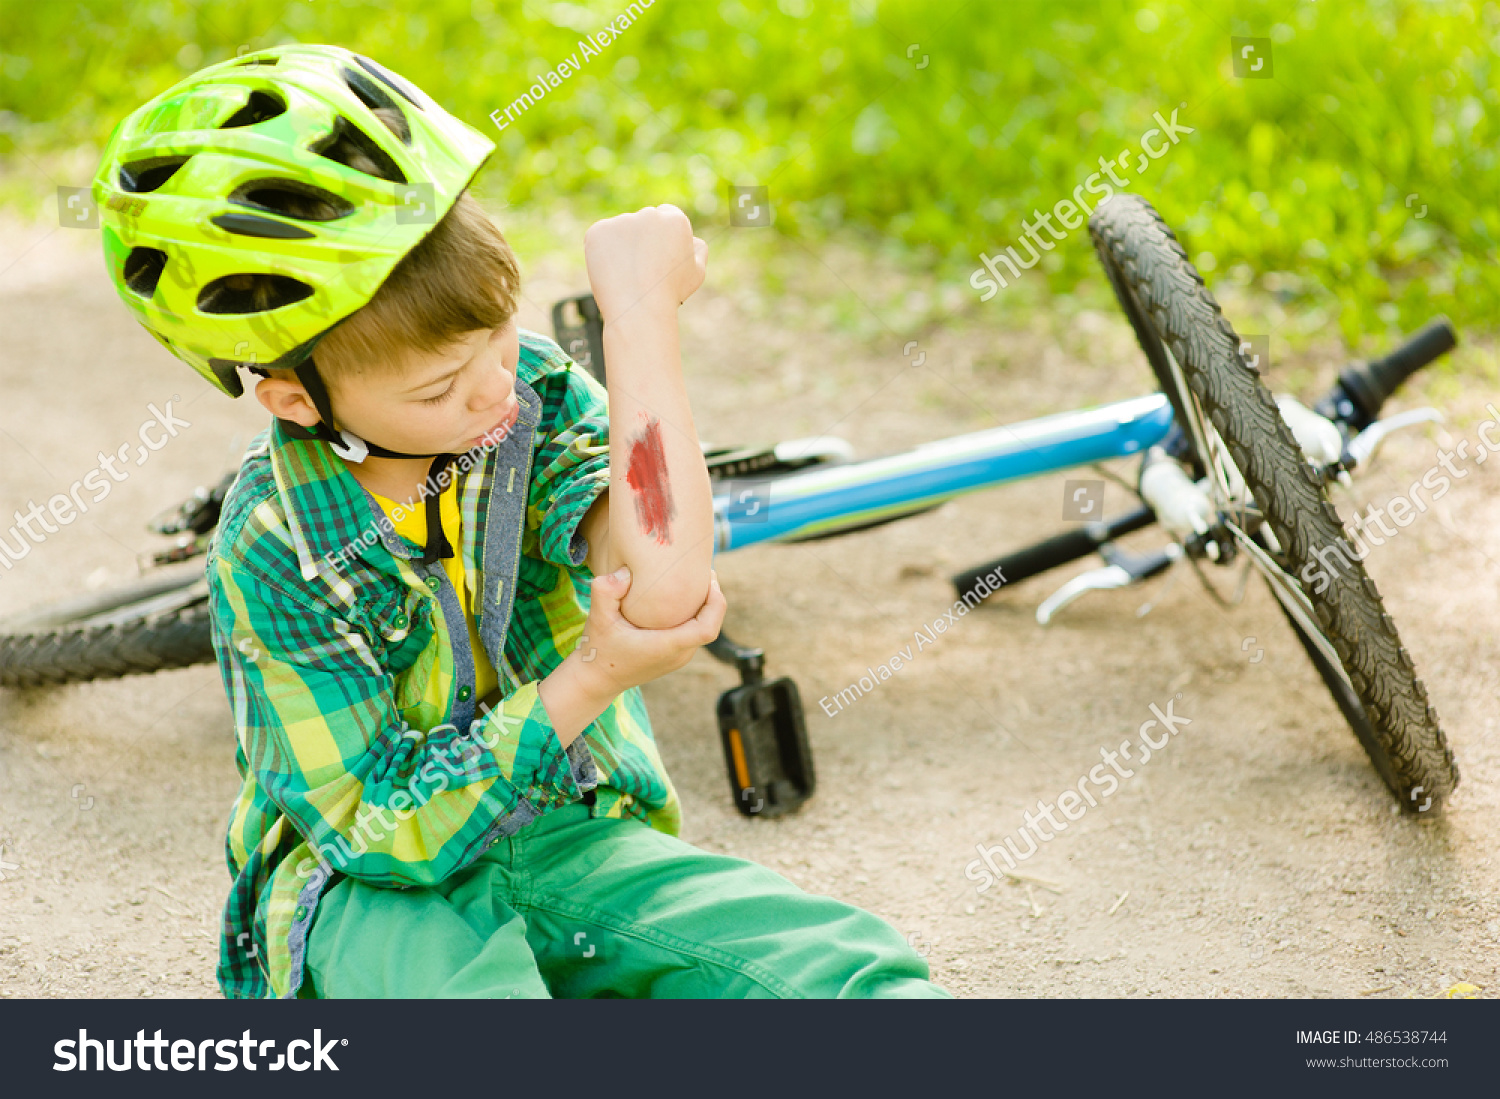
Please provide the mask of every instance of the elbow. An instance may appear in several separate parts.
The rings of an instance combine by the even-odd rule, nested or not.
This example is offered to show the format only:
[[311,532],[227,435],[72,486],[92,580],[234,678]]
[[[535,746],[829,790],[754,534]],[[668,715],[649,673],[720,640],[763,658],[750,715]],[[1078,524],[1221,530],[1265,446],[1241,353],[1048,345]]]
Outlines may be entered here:
[[705,567],[700,574],[695,570],[690,580],[685,576],[670,574],[636,594],[634,584],[620,604],[620,615],[629,623],[639,629],[671,629],[682,625],[698,616],[709,596],[711,580],[710,571]]

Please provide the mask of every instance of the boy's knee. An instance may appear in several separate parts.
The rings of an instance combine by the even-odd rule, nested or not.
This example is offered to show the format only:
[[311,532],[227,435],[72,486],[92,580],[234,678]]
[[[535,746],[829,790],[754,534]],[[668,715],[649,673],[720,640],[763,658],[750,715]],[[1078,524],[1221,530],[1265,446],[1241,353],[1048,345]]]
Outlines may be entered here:
[[886,921],[860,908],[832,901],[838,908],[823,925],[811,929],[815,952],[806,969],[805,994],[815,998],[951,998],[950,994],[930,981],[930,968],[924,956],[926,947],[917,945]]

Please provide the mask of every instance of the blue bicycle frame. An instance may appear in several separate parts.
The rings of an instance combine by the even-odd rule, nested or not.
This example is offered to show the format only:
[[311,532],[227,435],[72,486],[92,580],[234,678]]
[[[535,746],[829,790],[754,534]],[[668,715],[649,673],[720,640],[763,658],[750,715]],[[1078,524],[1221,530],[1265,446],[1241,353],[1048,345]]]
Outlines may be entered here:
[[931,442],[898,454],[766,478],[745,477],[727,480],[714,499],[716,553],[762,542],[800,539],[870,524],[925,509],[968,492],[1112,458],[1137,454],[1165,438],[1174,420],[1168,397],[1158,393],[1083,411],[1063,413]]

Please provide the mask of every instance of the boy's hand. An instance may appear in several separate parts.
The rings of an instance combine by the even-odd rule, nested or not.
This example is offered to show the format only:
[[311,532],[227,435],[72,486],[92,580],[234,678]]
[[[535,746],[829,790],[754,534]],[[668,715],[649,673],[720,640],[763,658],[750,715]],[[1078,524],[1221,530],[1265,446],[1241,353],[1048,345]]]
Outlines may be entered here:
[[605,325],[641,305],[671,313],[700,287],[706,275],[707,244],[693,235],[688,215],[672,204],[664,204],[598,221],[586,231],[584,243],[587,274]]
[[578,661],[581,675],[591,691],[611,698],[628,689],[655,679],[686,665],[696,650],[718,637],[727,603],[713,572],[708,597],[696,616],[678,626],[661,629],[639,629],[620,615],[620,603],[631,585],[628,566],[614,572],[591,581],[591,603],[582,641],[569,658]]
[[[620,602],[630,586],[629,568],[623,567],[615,573],[593,579],[591,586],[591,605],[581,642],[538,686],[538,692],[560,743],[565,746],[578,737],[622,692],[686,665],[695,650],[718,636],[726,605],[715,574],[711,574],[710,594],[696,616],[677,626],[660,629],[645,629],[634,626],[620,615]],[[500,702],[498,688],[479,702],[481,712],[487,713]]]

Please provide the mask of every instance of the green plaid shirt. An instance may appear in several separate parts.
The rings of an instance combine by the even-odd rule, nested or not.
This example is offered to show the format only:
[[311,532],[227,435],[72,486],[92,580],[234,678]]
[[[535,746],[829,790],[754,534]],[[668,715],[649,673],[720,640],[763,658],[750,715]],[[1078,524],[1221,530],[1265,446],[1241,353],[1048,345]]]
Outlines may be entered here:
[[520,421],[501,445],[471,452],[454,464],[462,530],[460,553],[485,651],[499,676],[503,702],[486,714],[475,709],[473,656],[464,611],[440,561],[421,565],[422,548],[394,532],[382,509],[325,442],[291,438],[276,421],[253,440],[225,503],[207,558],[214,649],[235,721],[242,786],[228,825],[226,852],[233,885],[224,913],[218,978],[226,997],[291,996],[301,985],[307,934],[323,891],[341,875],[394,888],[431,885],[469,865],[489,846],[549,810],[593,796],[593,816],[634,816],[671,835],[680,829],[680,805],[659,756],[639,688],[623,692],[565,751],[555,735],[536,686],[580,641],[589,603],[587,548],[577,525],[609,480],[607,397],[603,388],[547,337],[522,329],[517,381]]

